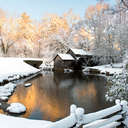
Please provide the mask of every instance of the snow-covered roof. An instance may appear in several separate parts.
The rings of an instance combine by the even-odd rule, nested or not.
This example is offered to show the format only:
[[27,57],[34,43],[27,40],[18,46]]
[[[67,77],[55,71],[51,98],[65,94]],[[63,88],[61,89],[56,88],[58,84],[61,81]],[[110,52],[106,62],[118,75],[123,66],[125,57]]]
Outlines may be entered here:
[[76,60],[69,54],[58,54],[59,57],[63,60]]
[[72,52],[77,55],[94,55],[92,53],[88,51],[84,51],[83,49],[77,49],[71,48]]

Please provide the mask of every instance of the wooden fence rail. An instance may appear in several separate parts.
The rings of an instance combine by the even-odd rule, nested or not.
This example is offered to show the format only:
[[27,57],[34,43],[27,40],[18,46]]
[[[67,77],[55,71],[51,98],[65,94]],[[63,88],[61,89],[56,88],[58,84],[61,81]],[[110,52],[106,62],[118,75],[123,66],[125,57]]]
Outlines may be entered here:
[[[120,125],[123,124],[124,124],[126,128],[128,127],[128,105],[126,101],[124,101],[116,100],[116,105],[112,107],[96,112],[88,114],[84,114],[84,109],[82,108],[80,108],[75,105],[71,105],[70,110],[70,115],[67,117],[59,121],[54,122],[53,124],[47,127],[48,128],[69,128],[73,127],[74,128],[78,128],[83,125],[83,128],[115,128]],[[108,117],[109,115],[109,119]]]

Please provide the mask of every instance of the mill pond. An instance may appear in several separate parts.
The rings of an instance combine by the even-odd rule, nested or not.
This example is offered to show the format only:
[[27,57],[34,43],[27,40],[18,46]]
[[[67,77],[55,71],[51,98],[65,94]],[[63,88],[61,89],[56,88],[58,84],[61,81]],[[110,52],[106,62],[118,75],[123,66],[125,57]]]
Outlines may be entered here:
[[[45,72],[35,78],[32,79],[26,82],[32,82],[32,86],[28,87],[25,87],[24,84],[20,84],[16,89],[12,96],[9,98],[8,103],[19,102],[25,105],[27,109],[27,111],[21,115],[19,116],[32,119],[33,119],[56,121],[65,117],[69,114],[69,108],[71,104],[76,104],[76,105],[84,108],[86,113],[94,112],[113,105],[114,104],[107,101],[106,102],[105,96],[107,89],[106,84],[106,80],[104,76],[89,75],[82,73],[76,72],[78,73],[71,73],[49,72]],[[0,112],[6,114],[8,113],[4,112],[1,108]],[[18,116],[20,115],[15,115]]]

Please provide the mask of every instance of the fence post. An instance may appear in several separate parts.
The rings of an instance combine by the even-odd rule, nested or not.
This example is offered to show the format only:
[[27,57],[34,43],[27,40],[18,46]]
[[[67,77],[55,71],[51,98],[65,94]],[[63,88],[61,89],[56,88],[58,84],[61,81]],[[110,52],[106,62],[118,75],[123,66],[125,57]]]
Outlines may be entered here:
[[51,124],[53,125],[50,125],[46,128],[67,128],[75,126],[73,127],[76,128],[77,128],[83,124],[83,120],[84,110],[83,108],[79,108],[79,106],[77,109],[77,106],[73,104],[73,105],[70,106],[70,115],[69,116],[65,118],[60,120],[53,123]]
[[78,128],[83,124],[84,112],[85,112],[84,109],[79,107],[79,108],[76,109],[75,113],[77,122],[75,127],[73,128]]
[[120,103],[122,107],[123,113],[124,111],[123,118],[124,116],[124,121],[121,122],[127,127],[125,128],[128,128],[128,102],[124,100],[122,101],[120,102],[122,103]]

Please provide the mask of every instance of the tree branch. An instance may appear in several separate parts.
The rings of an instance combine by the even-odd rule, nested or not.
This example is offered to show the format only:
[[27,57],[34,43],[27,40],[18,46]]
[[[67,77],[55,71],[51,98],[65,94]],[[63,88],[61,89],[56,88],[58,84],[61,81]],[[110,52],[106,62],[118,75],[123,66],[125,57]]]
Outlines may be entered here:
[[125,0],[121,0],[121,4],[122,2],[123,4],[127,9],[128,7],[128,5]]

